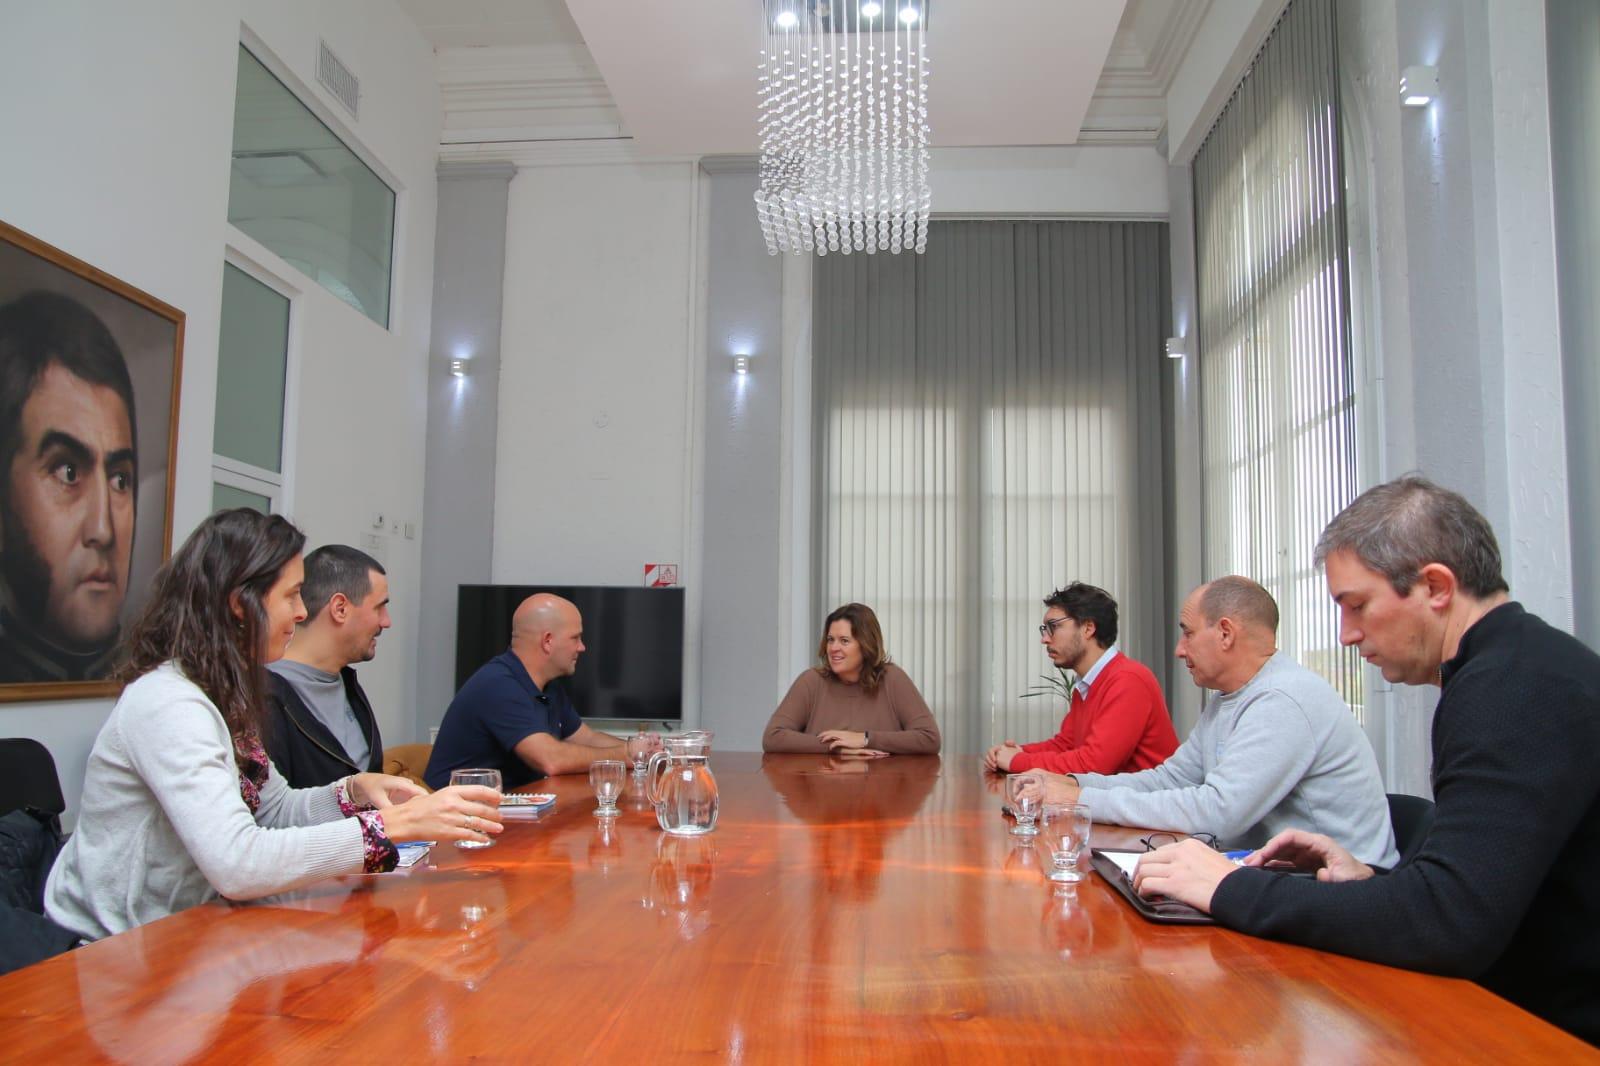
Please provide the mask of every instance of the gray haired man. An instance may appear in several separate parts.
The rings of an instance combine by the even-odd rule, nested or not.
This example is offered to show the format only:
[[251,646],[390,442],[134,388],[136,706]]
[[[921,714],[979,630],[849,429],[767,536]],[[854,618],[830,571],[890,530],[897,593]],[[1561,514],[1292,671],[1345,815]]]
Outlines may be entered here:
[[[1192,841],[1160,849],[1143,858],[1135,881],[1141,893],[1166,895],[1211,912],[1222,925],[1394,966],[1468,978],[1591,1043],[1600,1043],[1600,785],[1600,657],[1568,634],[1554,629],[1510,600],[1496,540],[1488,522],[1460,496],[1413,475],[1368,490],[1328,525],[1316,550],[1341,617],[1341,637],[1392,682],[1442,688],[1432,727],[1434,821],[1420,845],[1393,870],[1374,869],[1327,836],[1293,829],[1278,835],[1239,867]],[[1316,872],[1316,880],[1277,877],[1263,866],[1281,861]]]

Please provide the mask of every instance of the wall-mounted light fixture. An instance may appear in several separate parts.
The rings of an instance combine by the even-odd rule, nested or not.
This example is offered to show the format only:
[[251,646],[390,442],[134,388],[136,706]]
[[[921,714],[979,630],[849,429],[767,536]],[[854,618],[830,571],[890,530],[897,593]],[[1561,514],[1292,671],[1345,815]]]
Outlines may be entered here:
[[1402,104],[1407,107],[1419,108],[1425,107],[1439,95],[1439,72],[1437,66],[1413,65],[1405,68],[1402,72],[1400,83],[1400,96]]
[[747,375],[750,371],[750,356],[746,354],[733,355],[733,369],[735,374],[740,375]]
[[452,358],[449,365],[451,375],[457,378],[464,378],[468,374],[467,360],[463,358]]
[[1165,349],[1167,357],[1171,359],[1181,359],[1188,353],[1187,338],[1183,336],[1168,337],[1165,342]]

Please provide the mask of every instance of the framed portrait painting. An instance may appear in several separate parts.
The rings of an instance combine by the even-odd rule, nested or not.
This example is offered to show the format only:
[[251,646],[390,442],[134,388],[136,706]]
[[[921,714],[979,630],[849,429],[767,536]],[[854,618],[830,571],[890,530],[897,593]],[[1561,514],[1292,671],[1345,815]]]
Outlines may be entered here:
[[0,702],[114,694],[116,687],[109,679],[124,636],[148,597],[153,576],[171,551],[174,470],[184,313],[72,256],[0,221]]

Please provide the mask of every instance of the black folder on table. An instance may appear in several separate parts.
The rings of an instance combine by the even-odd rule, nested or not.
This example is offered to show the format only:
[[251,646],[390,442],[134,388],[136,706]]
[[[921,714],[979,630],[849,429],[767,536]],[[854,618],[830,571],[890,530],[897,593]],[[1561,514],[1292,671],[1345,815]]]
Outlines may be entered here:
[[1109,854],[1138,855],[1144,853],[1137,851],[1119,851],[1115,849],[1091,849],[1091,864],[1094,870],[1142,916],[1148,920],[1156,923],[1199,925],[1216,923],[1211,916],[1186,904],[1165,897],[1143,898],[1135,891],[1131,881]]

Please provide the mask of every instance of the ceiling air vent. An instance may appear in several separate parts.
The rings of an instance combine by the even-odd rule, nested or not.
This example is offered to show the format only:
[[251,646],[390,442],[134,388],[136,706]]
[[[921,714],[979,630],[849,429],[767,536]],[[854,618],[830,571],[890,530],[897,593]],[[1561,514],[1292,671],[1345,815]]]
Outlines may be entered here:
[[317,80],[353,115],[358,117],[358,109],[360,93],[359,80],[328,46],[325,41],[319,41],[319,52],[317,68]]

